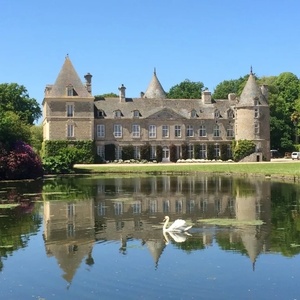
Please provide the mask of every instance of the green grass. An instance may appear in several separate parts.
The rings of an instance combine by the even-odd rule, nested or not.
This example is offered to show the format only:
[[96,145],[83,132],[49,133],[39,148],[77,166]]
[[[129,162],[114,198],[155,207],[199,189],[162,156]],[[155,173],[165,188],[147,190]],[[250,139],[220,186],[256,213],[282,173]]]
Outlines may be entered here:
[[74,168],[76,173],[136,173],[159,174],[168,174],[201,173],[231,174],[242,175],[259,175],[267,177],[286,177],[300,179],[300,162],[270,162],[248,163],[201,163],[187,164],[183,163],[157,164],[135,164],[131,165],[121,164],[111,164],[89,165],[75,165]]

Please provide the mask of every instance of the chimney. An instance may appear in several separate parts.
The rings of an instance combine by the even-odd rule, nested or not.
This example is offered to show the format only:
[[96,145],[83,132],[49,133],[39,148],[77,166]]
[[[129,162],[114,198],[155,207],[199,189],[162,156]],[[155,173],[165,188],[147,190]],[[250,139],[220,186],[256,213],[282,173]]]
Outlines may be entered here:
[[92,76],[90,73],[87,73],[84,77],[86,81],[86,88],[89,93],[93,92],[92,91],[92,86],[91,82]]
[[144,92],[140,92],[140,98],[144,98],[145,93]]
[[211,98],[211,92],[207,90],[206,90],[202,92],[202,102],[205,104],[210,104],[212,103]]
[[125,92],[126,88],[122,83],[121,87],[118,88],[120,92],[119,96],[120,98],[120,102],[123,101],[125,101],[126,97],[125,96]]

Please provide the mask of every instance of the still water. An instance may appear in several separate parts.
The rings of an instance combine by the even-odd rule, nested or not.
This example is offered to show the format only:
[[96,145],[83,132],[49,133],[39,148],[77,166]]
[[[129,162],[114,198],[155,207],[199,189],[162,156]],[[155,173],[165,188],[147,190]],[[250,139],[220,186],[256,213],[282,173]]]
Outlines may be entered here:
[[[199,175],[195,176],[95,177],[76,177],[49,179],[37,182],[9,183],[0,184],[0,203],[19,203],[16,208],[0,208],[0,299],[292,299],[300,299],[300,188],[298,184],[262,180],[255,178],[244,178]],[[165,214],[172,220],[182,218],[193,224],[190,235],[163,234],[162,229]],[[202,222],[208,219],[214,220],[211,224]]]

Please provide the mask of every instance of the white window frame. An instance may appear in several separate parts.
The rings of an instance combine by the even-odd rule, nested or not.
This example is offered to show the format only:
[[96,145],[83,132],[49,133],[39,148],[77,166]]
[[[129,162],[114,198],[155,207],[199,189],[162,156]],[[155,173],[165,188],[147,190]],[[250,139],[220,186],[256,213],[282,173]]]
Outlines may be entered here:
[[66,111],[67,117],[74,117],[74,103],[66,103]]
[[122,115],[120,110],[116,110],[114,113],[115,118],[121,118],[121,114]]
[[67,137],[70,138],[75,136],[74,127],[75,127],[74,124],[67,124]]
[[165,138],[169,138],[169,125],[162,125],[162,137]]
[[194,108],[191,112],[191,118],[196,118],[197,117],[197,113],[195,109]]
[[115,138],[122,138],[122,125],[120,124],[114,124],[114,131],[113,133]]
[[135,118],[139,118],[140,117],[140,113],[139,110],[134,110],[133,113],[133,117]]
[[115,149],[115,157],[117,160],[122,159],[122,146],[116,146]]
[[220,125],[219,124],[215,124],[214,127],[213,132],[213,136],[216,137],[220,137]]
[[227,137],[234,137],[234,132],[232,124],[231,126],[230,124],[227,128]]
[[187,137],[193,137],[194,135],[194,130],[192,125],[187,125],[186,134]]
[[229,119],[233,119],[234,117],[234,113],[232,109],[229,109],[227,113],[228,120]]
[[137,138],[141,137],[140,136],[140,125],[138,124],[132,124],[132,137]]
[[193,159],[194,157],[194,148],[193,144],[189,144],[187,148],[188,159]]
[[148,134],[149,138],[156,138],[156,125],[149,125]]
[[220,112],[217,108],[214,112],[214,118],[218,119],[219,117],[220,119]]
[[140,146],[134,146],[134,159],[140,159]]
[[175,125],[174,130],[175,139],[176,138],[181,138],[181,125]]
[[203,123],[201,126],[200,124],[199,131],[199,137],[206,137],[207,136],[206,127]]
[[220,156],[220,145],[219,144],[215,144],[214,147],[214,154],[216,158],[219,158]]
[[207,157],[207,148],[206,144],[200,144],[199,151],[200,160],[201,159],[206,159]]
[[152,160],[156,159],[156,146],[151,146],[150,151],[150,159],[154,159]]
[[96,130],[97,132],[97,138],[104,138],[105,136],[105,125],[103,124],[97,124]]
[[105,160],[105,146],[103,145],[98,145],[97,148],[97,155],[101,157]]

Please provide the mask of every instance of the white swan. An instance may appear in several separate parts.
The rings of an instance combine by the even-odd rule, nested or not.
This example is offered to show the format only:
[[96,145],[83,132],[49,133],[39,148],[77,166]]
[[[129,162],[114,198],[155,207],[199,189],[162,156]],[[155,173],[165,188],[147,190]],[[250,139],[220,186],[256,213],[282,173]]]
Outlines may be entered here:
[[185,242],[188,236],[190,236],[192,235],[187,232],[169,232],[163,231],[164,239],[165,239],[165,243],[167,246],[170,242],[170,238],[169,240],[168,235],[169,234],[172,239],[177,243],[180,243]]
[[169,216],[165,216],[164,221],[165,222],[163,226],[163,231],[166,232],[185,232],[189,230],[192,226],[187,226],[186,221],[182,220],[183,219],[178,219],[173,222],[167,229],[167,226],[169,222]]

